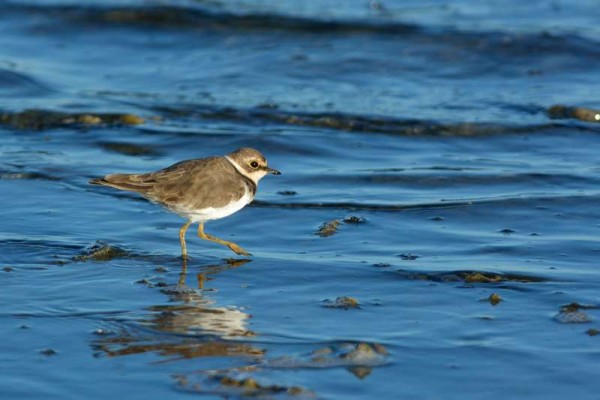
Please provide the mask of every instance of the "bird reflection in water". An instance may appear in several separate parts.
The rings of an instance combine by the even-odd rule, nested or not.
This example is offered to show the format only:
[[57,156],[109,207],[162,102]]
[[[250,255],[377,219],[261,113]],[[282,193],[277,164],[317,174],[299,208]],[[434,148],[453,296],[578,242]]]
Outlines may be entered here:
[[200,357],[236,357],[243,356],[261,358],[265,352],[241,341],[244,337],[254,336],[253,332],[248,330],[247,323],[250,316],[236,307],[221,307],[215,305],[215,300],[202,295],[206,283],[212,280],[211,276],[230,269],[240,267],[250,261],[246,259],[226,260],[225,264],[204,266],[201,272],[196,274],[198,290],[186,285],[188,266],[185,260],[177,284],[163,287],[161,291],[169,296],[170,304],[151,306],[146,309],[151,313],[133,328],[127,327],[117,334],[108,335],[93,343],[94,349],[109,357],[154,352],[167,357],[167,361]]
[[314,392],[302,387],[278,383],[272,371],[283,370],[344,368],[361,380],[372,374],[372,369],[388,363],[387,349],[378,343],[337,341],[322,343],[307,352],[290,345],[290,350],[275,357],[266,357],[266,348],[257,348],[250,337],[255,335],[247,327],[250,316],[236,307],[220,307],[215,304],[215,300],[205,296],[210,288],[205,288],[216,274],[242,266],[251,260],[238,260],[228,260],[222,264],[205,266],[193,278],[195,289],[186,283],[193,277],[188,275],[188,266],[185,260],[177,283],[160,289],[169,297],[170,303],[148,307],[149,314],[134,323],[125,322],[118,333],[112,333],[92,342],[97,355],[112,357],[149,353],[155,353],[163,357],[158,363],[201,358],[215,360],[213,364],[204,364],[202,368],[172,376],[178,389],[195,393],[219,395],[225,397],[238,397],[273,398],[291,396],[295,398],[316,398]]
[[200,292],[186,285],[187,275],[187,262],[183,260],[182,271],[177,285],[168,286],[162,289],[162,292],[170,296],[171,301],[179,304],[160,305],[149,307],[149,310],[156,313],[150,323],[153,328],[163,332],[169,332],[181,334],[214,335],[223,338],[233,338],[243,336],[254,336],[253,332],[247,329],[247,320],[251,317],[236,307],[221,307],[215,306],[215,300],[206,297],[201,294],[207,282],[212,280],[211,276],[230,269],[240,267],[251,260],[245,259],[232,259],[221,265],[214,265],[203,267],[202,272],[195,274]]

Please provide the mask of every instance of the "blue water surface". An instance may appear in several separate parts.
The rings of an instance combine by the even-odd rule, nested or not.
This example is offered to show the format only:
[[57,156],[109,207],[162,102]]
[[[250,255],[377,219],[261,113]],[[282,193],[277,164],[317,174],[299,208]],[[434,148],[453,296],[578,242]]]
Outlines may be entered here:
[[[204,398],[445,399],[597,399],[598,350],[600,222],[600,126],[597,122],[600,43],[596,2],[355,1],[100,1],[51,1],[0,1],[0,310],[0,397],[9,399]],[[283,175],[263,178],[254,203],[230,217],[207,223],[206,232],[239,244],[254,255],[247,259],[188,233],[189,263],[181,264],[178,231],[184,220],[132,194],[89,185],[89,179],[110,173],[153,171],[185,159],[225,154],[243,146],[258,148]]]

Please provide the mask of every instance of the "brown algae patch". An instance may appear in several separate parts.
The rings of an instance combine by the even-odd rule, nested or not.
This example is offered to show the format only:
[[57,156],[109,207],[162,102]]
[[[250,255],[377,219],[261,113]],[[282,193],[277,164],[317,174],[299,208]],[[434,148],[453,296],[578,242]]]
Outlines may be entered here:
[[495,283],[503,281],[503,277],[499,275],[495,275],[485,274],[478,272],[472,272],[464,276],[464,281],[467,283]]
[[118,117],[119,122],[125,125],[137,125],[142,124],[146,121],[141,117],[133,114],[123,114]]
[[255,118],[297,126],[308,126],[342,131],[387,133],[396,135],[415,136],[431,135],[440,136],[470,136],[496,134],[511,130],[511,128],[498,125],[469,123],[451,124],[443,124],[411,120],[388,118],[367,117],[350,114],[338,113],[315,113],[293,113],[282,111],[257,108],[253,110],[237,110],[233,109],[213,111],[214,115],[218,113],[222,117],[237,118]]
[[333,235],[337,233],[338,232],[338,228],[341,222],[340,220],[336,219],[323,223],[319,229],[316,234],[321,237],[328,237]]
[[600,307],[595,306],[585,305],[581,305],[577,303],[571,303],[560,307],[559,312],[553,318],[558,322],[567,324],[578,323],[588,323],[592,321],[592,318],[586,313],[582,310],[589,309],[596,309]]
[[253,108],[211,107],[188,109],[190,108],[161,108],[162,112],[180,116],[192,116],[204,119],[216,119],[220,120],[255,123],[260,122],[267,124],[273,123],[297,126],[305,126],[342,131],[373,133],[382,133],[405,136],[479,136],[521,132],[519,127],[488,123],[466,123],[448,124],[410,119],[379,117],[340,113],[301,113],[279,110],[279,107],[265,107],[260,105]]
[[363,223],[367,221],[362,217],[354,215],[346,216],[343,220],[338,219],[334,219],[326,222],[321,225],[316,234],[321,237],[328,237],[333,235],[337,233],[342,222],[346,224],[354,225]]
[[582,120],[580,121],[593,122],[600,123],[600,110],[582,107],[571,107],[563,105],[553,105],[548,110],[548,114],[550,118],[557,119],[569,119],[567,118]]
[[131,114],[107,113],[90,114],[84,113],[68,113],[36,109],[27,110],[13,113],[7,112],[0,114],[0,123],[4,124],[16,129],[25,129],[42,130],[56,127],[75,126],[119,125],[137,125],[145,122],[144,118]]
[[174,378],[178,387],[183,390],[203,394],[212,394],[222,396],[226,398],[234,397],[267,399],[282,398],[305,399],[312,399],[316,398],[315,393],[299,386],[290,386],[278,384],[269,384],[261,382],[248,373],[255,372],[256,368],[251,366],[242,368],[233,368],[229,370],[217,370],[205,371],[192,375],[175,375]]
[[352,308],[357,309],[361,308],[358,300],[352,297],[343,296],[341,297],[337,297],[335,300],[327,299],[323,301],[323,307],[330,308],[340,308],[346,310]]
[[90,260],[95,261],[109,261],[116,258],[121,258],[126,257],[131,255],[127,251],[121,248],[114,246],[112,246],[102,241],[97,241],[90,246],[89,246],[83,251],[81,255],[76,256],[72,259],[75,261],[86,261]]
[[81,115],[76,119],[78,123],[84,124],[85,125],[94,125],[102,123],[102,119],[100,117],[92,115],[86,114],[85,115]]

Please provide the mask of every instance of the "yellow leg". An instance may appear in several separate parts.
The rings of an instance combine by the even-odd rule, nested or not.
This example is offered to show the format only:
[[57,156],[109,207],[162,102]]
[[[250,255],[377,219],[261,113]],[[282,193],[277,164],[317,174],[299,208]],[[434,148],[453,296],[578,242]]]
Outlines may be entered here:
[[239,255],[251,256],[251,254],[246,251],[235,243],[223,240],[210,235],[204,232],[204,223],[200,222],[198,229],[198,236],[203,239],[215,242],[226,246],[234,252]]
[[179,280],[178,283],[179,286],[185,286],[187,271],[187,260],[188,259],[184,258],[182,260],[182,267]]
[[185,261],[188,258],[187,253],[186,247],[185,236],[186,232],[190,225],[191,225],[192,221],[190,220],[183,225],[179,232],[180,241],[182,253],[182,257]]

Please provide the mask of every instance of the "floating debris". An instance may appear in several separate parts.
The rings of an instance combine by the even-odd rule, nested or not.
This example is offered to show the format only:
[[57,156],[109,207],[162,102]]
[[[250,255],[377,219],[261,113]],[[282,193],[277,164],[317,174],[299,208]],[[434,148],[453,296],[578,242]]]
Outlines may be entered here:
[[509,228],[507,228],[499,230],[499,233],[501,233],[505,235],[509,235],[515,233],[516,233],[516,231]]
[[372,265],[375,267],[382,268],[386,268],[391,266],[391,264],[382,262],[383,263],[376,263]]
[[73,258],[74,261],[86,261],[90,260],[95,261],[109,261],[116,258],[122,258],[127,256],[130,254],[125,250],[116,246],[112,246],[102,241],[96,241],[95,243],[85,249],[82,254]]
[[560,311],[555,315],[554,319],[559,322],[567,324],[576,323],[588,323],[592,321],[591,317],[581,309],[585,309],[598,308],[593,306],[584,306],[577,303],[572,303],[567,305],[561,306]]
[[101,328],[98,328],[93,331],[93,334],[100,336],[105,336],[113,334],[113,331]]
[[553,105],[548,110],[549,117],[553,119],[564,119],[571,118],[580,120],[588,122],[595,122],[600,123],[600,110],[593,109],[582,107],[571,107],[563,105]]
[[488,297],[488,301],[489,301],[491,305],[495,306],[499,304],[502,300],[501,296],[495,293],[493,293]]
[[105,113],[95,114],[73,113],[68,113],[36,109],[32,109],[14,113],[6,112],[0,115],[0,123],[11,126],[16,129],[25,129],[42,130],[51,128],[76,125],[87,126],[94,126],[102,124],[115,125],[135,125],[144,123],[144,118],[131,114]]
[[360,224],[366,222],[366,219],[360,216],[350,215],[352,216],[348,216],[343,219],[343,222],[347,224]]
[[600,334],[600,330],[595,328],[591,328],[586,331],[586,333],[590,336],[595,336],[599,334]]
[[1,269],[5,272],[13,272],[14,270],[14,268],[10,266],[6,266]]
[[278,191],[277,194],[285,196],[292,196],[297,195],[297,192],[292,190],[285,190],[281,191]]
[[319,229],[316,234],[321,237],[328,237],[333,235],[337,233],[338,229],[338,227],[341,223],[340,220],[336,219],[324,223]]
[[411,261],[420,258],[420,256],[412,253],[402,253],[398,255],[402,260],[407,260]]
[[45,356],[52,356],[58,354],[57,351],[51,348],[46,348],[48,349],[44,349],[40,350],[40,354],[44,355]]
[[329,308],[340,308],[344,309],[355,308],[360,308],[360,304],[359,304],[358,300],[352,297],[343,296],[341,297],[337,297],[335,300],[327,299],[323,301],[323,306]]

